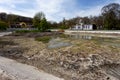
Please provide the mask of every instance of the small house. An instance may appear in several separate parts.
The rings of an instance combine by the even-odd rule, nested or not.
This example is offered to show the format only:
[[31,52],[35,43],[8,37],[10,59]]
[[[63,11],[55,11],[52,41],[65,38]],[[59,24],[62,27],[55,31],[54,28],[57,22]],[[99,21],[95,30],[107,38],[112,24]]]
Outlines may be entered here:
[[76,25],[71,28],[73,30],[93,30],[93,25]]
[[78,25],[77,23],[75,26],[71,27],[71,30],[93,30],[97,29],[96,25],[92,24],[83,24],[81,21],[81,19]]

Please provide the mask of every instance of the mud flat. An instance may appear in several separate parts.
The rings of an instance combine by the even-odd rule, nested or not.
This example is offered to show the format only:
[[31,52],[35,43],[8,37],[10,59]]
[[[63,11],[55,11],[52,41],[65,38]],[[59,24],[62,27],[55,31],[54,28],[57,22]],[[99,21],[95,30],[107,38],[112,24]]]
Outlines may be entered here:
[[[14,54],[16,50],[16,53],[18,53],[19,54],[20,53],[20,50],[23,50],[22,48],[20,49],[15,48],[16,46],[19,46],[16,44],[12,40],[7,40],[7,38],[4,39],[3,38],[0,38],[0,55],[2,55],[0,56],[0,80],[64,80],[64,79],[61,79],[52,75],[44,72],[45,72],[39,69],[39,70],[36,68],[32,66],[29,66],[29,65],[23,64],[13,60],[12,60],[14,58],[12,57],[12,59],[8,59],[8,58],[11,58],[10,55],[13,55],[16,56],[16,54]],[[7,53],[9,53],[9,51],[13,51],[13,54],[11,53],[11,54],[4,54],[4,51],[2,53],[3,47],[8,46],[10,47],[10,46],[14,46],[14,49],[13,48],[12,49],[11,48],[8,49],[9,50]],[[0,35],[1,37],[5,35],[11,34],[11,32],[10,33],[8,32],[6,33],[6,32],[2,32],[2,33],[0,33]],[[1,57],[1,56],[4,56],[4,57]],[[8,58],[5,58],[5,57],[8,57]],[[7,50],[5,50],[6,52]],[[21,56],[21,57],[23,57]],[[19,53],[18,53],[19,52]],[[20,56],[19,56],[20,57]],[[14,59],[15,59],[15,58]]]
[[[2,43],[0,49],[0,55],[6,57],[14,59],[22,63],[26,63],[26,64],[34,66],[41,70],[54,75],[58,77],[63,78],[66,80],[119,80],[120,78],[120,67],[120,49],[119,45],[118,47],[113,45],[104,44],[104,42],[102,42],[104,41],[98,42],[97,40],[91,40],[73,39],[68,38],[66,39],[62,38],[62,41],[71,43],[72,45],[60,47],[58,48],[51,48],[53,49],[48,48],[49,43],[46,43],[35,41],[35,37],[29,37],[10,35],[11,36],[6,36],[2,37],[1,41]],[[114,42],[110,42],[107,38],[105,41],[112,43],[117,42],[118,45],[120,42],[120,40],[119,39],[111,40]]]
[[2,57],[0,57],[0,70],[1,68],[0,73],[3,78],[7,78],[4,80],[64,80],[59,78],[58,78],[52,75],[46,73],[37,69],[37,68],[23,64],[17,62],[13,60]]

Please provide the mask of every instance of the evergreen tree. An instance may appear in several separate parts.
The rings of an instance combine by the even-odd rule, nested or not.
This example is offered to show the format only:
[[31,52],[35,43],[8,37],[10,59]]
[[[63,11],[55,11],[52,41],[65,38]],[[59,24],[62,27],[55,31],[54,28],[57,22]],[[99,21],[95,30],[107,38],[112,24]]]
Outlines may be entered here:
[[47,30],[48,28],[48,26],[46,18],[43,18],[40,23],[38,29],[43,32]]
[[35,14],[33,21],[34,27],[38,28],[40,25],[41,20],[44,18],[45,18],[45,16],[43,12],[39,12]]

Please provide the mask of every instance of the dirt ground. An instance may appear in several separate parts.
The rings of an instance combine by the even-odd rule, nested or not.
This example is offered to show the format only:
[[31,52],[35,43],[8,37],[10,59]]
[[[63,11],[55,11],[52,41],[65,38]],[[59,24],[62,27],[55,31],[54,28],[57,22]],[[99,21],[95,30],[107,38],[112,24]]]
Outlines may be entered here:
[[[35,66],[36,67],[43,70],[48,73],[52,74],[65,79],[66,80],[119,80],[120,78],[120,72],[119,74],[120,68],[120,50],[119,48],[105,45],[100,45],[102,44],[95,42],[97,41],[88,41],[80,40],[82,41],[73,40],[69,42],[77,44],[75,45],[71,45],[71,46],[53,49],[48,49],[47,46],[49,44],[40,42],[34,40],[35,36],[36,37],[35,35],[33,36],[29,34],[21,34],[23,35],[13,34],[15,35],[5,36],[0,39],[0,55],[6,57],[14,59],[22,63],[24,63]],[[41,37],[45,35],[39,36],[42,34],[38,34],[36,35]]]
[[43,72],[45,71],[39,70],[36,68],[32,66],[20,63],[14,60],[3,57],[0,56],[0,80],[63,80],[65,79],[61,79],[57,77],[50,74]]

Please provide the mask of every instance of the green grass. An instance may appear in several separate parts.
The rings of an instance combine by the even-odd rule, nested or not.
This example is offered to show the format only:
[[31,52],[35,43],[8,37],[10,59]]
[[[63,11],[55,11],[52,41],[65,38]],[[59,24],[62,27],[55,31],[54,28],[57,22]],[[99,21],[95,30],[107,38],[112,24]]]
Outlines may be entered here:
[[16,33],[25,33],[36,32],[41,32],[38,30],[17,30]]
[[[39,30],[18,30],[14,32],[19,33],[24,33],[37,32],[42,32]],[[51,30],[47,30],[44,32],[51,32]]]
[[51,37],[49,36],[42,36],[44,37],[39,37],[35,38],[36,41],[40,41],[44,43],[48,43],[50,41]]

